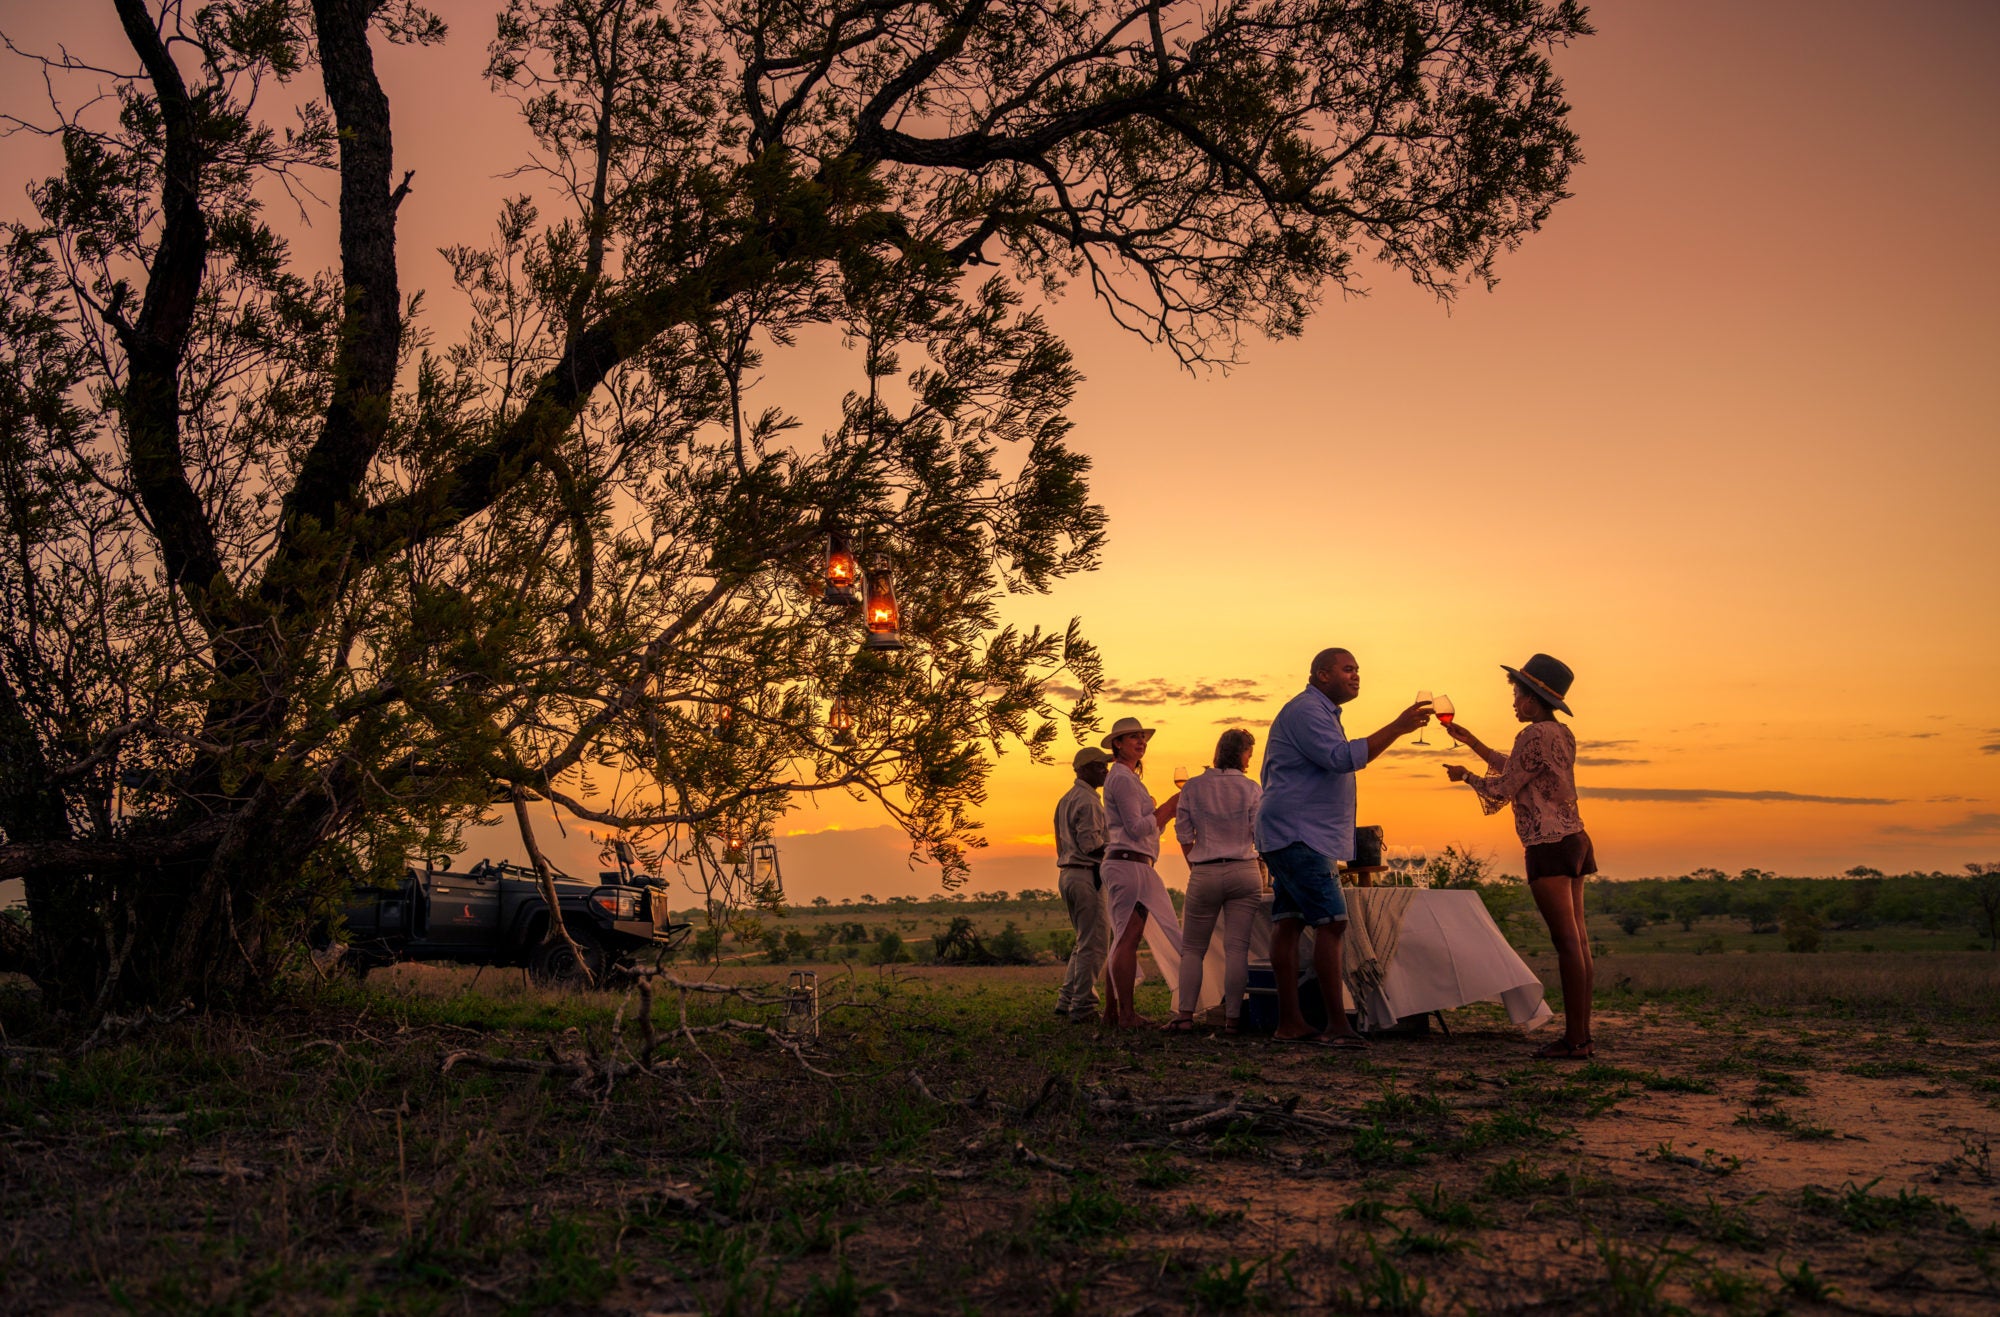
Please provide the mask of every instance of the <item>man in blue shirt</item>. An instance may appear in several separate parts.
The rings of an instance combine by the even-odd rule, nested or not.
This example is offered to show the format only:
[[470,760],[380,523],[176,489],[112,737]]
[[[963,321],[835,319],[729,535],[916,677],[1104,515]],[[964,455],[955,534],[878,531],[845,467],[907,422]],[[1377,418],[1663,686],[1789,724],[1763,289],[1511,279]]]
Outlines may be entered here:
[[[1420,701],[1364,740],[1347,739],[1338,707],[1359,696],[1359,661],[1346,649],[1330,648],[1314,656],[1307,688],[1284,706],[1270,727],[1261,773],[1263,793],[1255,841],[1273,879],[1271,962],[1280,1005],[1279,1041],[1323,1042],[1342,1047],[1364,1046],[1347,1024],[1340,992],[1341,942],[1347,915],[1334,864],[1353,860],[1357,772],[1402,737],[1429,723],[1430,706]],[[1315,928],[1314,964],[1329,1026],[1324,1036],[1313,1031],[1299,1011],[1298,945],[1305,926]]]

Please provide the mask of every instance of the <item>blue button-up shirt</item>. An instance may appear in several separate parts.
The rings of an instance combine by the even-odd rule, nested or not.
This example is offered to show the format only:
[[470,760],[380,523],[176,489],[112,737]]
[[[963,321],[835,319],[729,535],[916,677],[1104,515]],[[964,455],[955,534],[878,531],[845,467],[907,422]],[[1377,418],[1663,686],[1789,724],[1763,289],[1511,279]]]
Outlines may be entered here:
[[1271,852],[1298,841],[1335,860],[1353,860],[1356,807],[1356,774],[1368,761],[1367,741],[1347,739],[1337,705],[1319,690],[1309,687],[1287,703],[1275,718],[1268,734],[1261,770],[1263,794],[1256,825],[1258,851]]

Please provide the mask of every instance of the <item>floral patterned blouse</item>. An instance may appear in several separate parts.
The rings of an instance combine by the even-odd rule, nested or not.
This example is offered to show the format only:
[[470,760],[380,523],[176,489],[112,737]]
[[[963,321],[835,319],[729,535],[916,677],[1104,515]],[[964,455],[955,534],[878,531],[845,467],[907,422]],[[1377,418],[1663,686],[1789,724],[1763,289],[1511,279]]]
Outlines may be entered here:
[[1488,750],[1482,752],[1490,771],[1482,778],[1468,776],[1465,780],[1479,798],[1484,813],[1491,814],[1512,803],[1518,835],[1525,846],[1554,842],[1583,831],[1574,777],[1576,746],[1574,735],[1568,726],[1552,720],[1529,723],[1518,735],[1510,755]]

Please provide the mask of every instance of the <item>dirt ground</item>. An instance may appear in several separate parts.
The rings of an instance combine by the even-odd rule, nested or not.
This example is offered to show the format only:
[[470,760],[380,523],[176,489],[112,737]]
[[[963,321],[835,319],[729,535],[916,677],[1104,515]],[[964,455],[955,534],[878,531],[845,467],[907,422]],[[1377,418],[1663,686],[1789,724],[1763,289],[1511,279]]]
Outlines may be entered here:
[[[1121,1313],[1202,1311],[1991,1313],[2000,1310],[2000,1192],[1990,1153],[2000,1134],[2000,1049],[1992,1017],[1920,1003],[1772,1008],[1716,991],[1654,999],[1626,988],[1601,1002],[1594,1063],[1541,1063],[1495,1007],[1453,1012],[1450,1034],[1379,1042],[1365,1055],[1247,1040],[1106,1032],[1053,1017],[1054,968],[822,973],[827,1010],[820,1038],[800,1049],[763,1030],[778,1008],[735,995],[657,988],[650,1051],[636,995],[539,993],[506,976],[401,969],[359,988],[314,989],[267,1018],[153,1023],[88,1048],[9,1022],[0,1139],[0,1310],[28,1313],[143,1312]],[[718,974],[713,983],[764,995],[782,969]]]

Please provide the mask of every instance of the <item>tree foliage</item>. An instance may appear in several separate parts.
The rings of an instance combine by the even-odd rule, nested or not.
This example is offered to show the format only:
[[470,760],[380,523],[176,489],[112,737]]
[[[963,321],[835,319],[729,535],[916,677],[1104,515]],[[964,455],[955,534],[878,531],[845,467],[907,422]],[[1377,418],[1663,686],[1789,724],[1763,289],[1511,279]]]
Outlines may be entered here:
[[[802,794],[847,790],[877,799],[949,875],[960,871],[992,756],[1011,743],[1041,755],[1067,720],[1088,727],[1098,664],[1081,633],[1002,626],[998,600],[1092,566],[1105,532],[1065,416],[1077,371],[1031,301],[1081,283],[1122,323],[1191,362],[1227,359],[1244,331],[1288,334],[1369,255],[1442,294],[1483,279],[1562,199],[1577,150],[1549,53],[1588,29],[1573,3],[1276,0],[1240,5],[794,0],[509,0],[490,42],[490,82],[515,100],[537,144],[492,236],[447,252],[470,328],[439,344],[397,266],[397,219],[422,182],[394,175],[390,107],[373,65],[380,43],[437,44],[445,26],[411,0],[114,0],[132,58],[122,73],[49,58],[60,172],[39,183],[0,251],[0,609],[0,875],[28,878],[36,977],[69,1006],[254,993],[353,875],[394,868],[496,803],[554,802],[706,867],[714,839],[755,837]],[[818,603],[817,550],[835,524],[895,565],[908,648],[856,658],[852,618]],[[760,380],[829,335],[853,346],[854,381],[813,432],[757,397]],[[338,268],[307,267],[269,207],[316,209],[331,194]],[[839,695],[858,716],[852,739],[831,737],[822,712]],[[1058,675],[1086,692],[1065,708],[1048,691]]]

